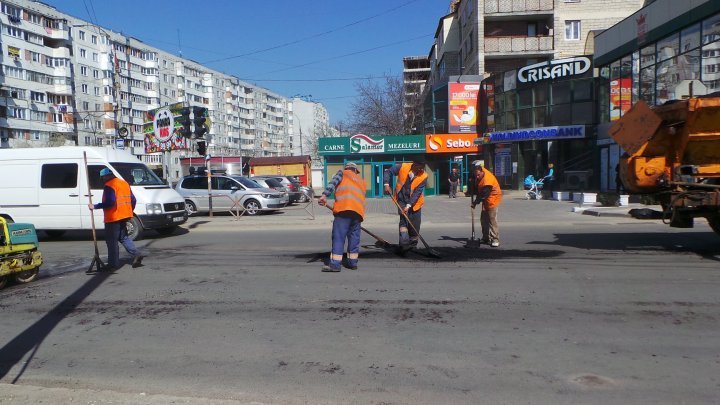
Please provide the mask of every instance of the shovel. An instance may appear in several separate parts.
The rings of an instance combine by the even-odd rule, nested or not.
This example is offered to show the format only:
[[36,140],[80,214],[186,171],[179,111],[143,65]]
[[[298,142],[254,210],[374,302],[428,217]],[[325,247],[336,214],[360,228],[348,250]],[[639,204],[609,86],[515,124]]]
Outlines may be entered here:
[[442,257],[439,252],[432,248],[424,239],[419,233],[412,223],[407,215],[401,207],[393,195],[390,195],[391,198],[400,212],[405,218],[408,223],[413,230],[418,236],[427,250],[428,256],[440,259]]
[[[366,233],[372,237],[377,240],[376,241],[375,246],[378,247],[385,249],[390,249],[394,246],[392,244],[381,237],[361,226],[361,230]],[[325,207],[331,210],[333,209],[332,205],[326,203]]]
[[471,205],[470,211],[471,209],[471,237],[467,242],[465,246],[467,248],[472,248],[479,247],[481,243],[480,244],[480,240],[476,239],[475,236],[475,229],[474,210]]

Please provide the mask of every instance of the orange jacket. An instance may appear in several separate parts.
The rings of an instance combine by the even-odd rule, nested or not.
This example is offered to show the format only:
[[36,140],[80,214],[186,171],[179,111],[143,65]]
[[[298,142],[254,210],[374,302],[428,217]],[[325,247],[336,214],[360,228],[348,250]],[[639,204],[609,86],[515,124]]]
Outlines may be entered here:
[[112,207],[107,207],[103,208],[104,214],[104,222],[106,223],[115,222],[133,217],[132,196],[131,190],[129,184],[123,180],[118,178],[114,178],[106,182],[105,186],[112,188],[115,192],[116,204]]
[[496,207],[500,204],[502,197],[502,192],[499,184],[494,174],[485,168],[481,168],[485,174],[482,180],[477,180],[476,188],[476,192],[480,192],[481,188],[485,186],[492,186],[492,190],[489,196],[484,200],[483,205],[484,209],[491,209]]
[[364,205],[365,201],[365,183],[363,179],[352,170],[343,170],[343,175],[342,180],[337,186],[335,190],[335,203],[333,207],[333,213],[337,214],[343,211],[352,211],[358,213],[364,220],[365,209]]
[[[395,198],[397,199],[398,194],[406,182],[409,176],[410,170],[411,172],[412,163],[403,163],[400,169],[398,174],[398,178],[395,189]],[[414,176],[411,183],[410,188],[410,196],[413,192],[422,182],[426,180],[428,176],[426,172],[423,172],[422,174]],[[425,195],[421,194],[418,199],[416,203],[412,206],[413,211],[417,211],[421,209],[424,203],[424,196]]]

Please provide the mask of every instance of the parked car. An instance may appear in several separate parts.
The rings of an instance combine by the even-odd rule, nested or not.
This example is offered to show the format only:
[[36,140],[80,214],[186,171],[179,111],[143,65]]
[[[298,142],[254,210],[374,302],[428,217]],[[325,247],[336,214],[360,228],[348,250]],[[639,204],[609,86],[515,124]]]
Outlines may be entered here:
[[300,201],[303,199],[303,193],[299,190],[300,182],[292,181],[290,177],[286,176],[274,176],[262,175],[260,176],[254,176],[250,178],[254,180],[257,179],[266,179],[270,178],[279,181],[287,190],[289,198],[289,202],[292,203]]
[[[255,215],[265,211],[281,209],[288,204],[288,197],[286,193],[263,187],[256,182],[246,177],[241,176],[212,174],[211,179],[213,212],[243,209],[247,215]],[[201,212],[209,212],[208,179],[207,175],[190,175],[182,178],[176,186],[176,190],[185,200],[185,205],[189,215]]]
[[286,187],[284,187],[280,181],[274,178],[267,178],[253,177],[249,179],[254,181],[263,187],[267,188],[272,189],[279,192],[287,193],[288,191]]

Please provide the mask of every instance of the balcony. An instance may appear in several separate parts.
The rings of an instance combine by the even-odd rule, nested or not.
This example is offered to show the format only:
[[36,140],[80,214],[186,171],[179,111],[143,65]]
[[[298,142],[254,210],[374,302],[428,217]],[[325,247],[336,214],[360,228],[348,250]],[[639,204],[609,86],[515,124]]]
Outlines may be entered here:
[[554,0],[485,0],[484,13],[486,16],[500,14],[541,14],[552,13],[554,9]]
[[505,37],[485,37],[484,44],[484,52],[486,56],[495,56],[542,55],[552,54],[554,47],[554,40],[552,36],[537,36],[533,37],[519,36]]

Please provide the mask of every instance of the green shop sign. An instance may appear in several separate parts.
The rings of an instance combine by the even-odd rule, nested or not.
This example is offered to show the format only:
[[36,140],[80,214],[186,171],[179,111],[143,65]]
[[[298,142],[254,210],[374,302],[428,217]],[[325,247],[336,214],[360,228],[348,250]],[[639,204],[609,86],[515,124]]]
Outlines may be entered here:
[[425,153],[425,136],[421,135],[381,136],[369,136],[362,134],[358,134],[351,137],[331,138],[319,138],[319,155],[367,154],[389,154],[415,152]]

